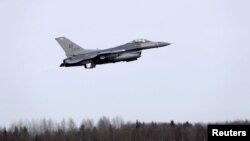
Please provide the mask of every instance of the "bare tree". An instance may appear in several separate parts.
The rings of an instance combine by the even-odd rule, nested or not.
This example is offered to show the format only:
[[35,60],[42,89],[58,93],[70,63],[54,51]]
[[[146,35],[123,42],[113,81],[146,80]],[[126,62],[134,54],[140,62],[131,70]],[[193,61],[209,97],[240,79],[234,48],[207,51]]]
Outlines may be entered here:
[[116,128],[117,129],[122,128],[120,127],[124,125],[124,120],[120,117],[116,116],[118,117],[114,117],[112,120],[112,127]]

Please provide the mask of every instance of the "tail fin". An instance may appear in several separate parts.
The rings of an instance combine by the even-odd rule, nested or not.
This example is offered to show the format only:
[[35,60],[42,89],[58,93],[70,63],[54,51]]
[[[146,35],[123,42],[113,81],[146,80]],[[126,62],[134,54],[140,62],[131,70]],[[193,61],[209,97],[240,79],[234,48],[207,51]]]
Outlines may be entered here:
[[84,49],[82,48],[78,45],[73,42],[65,37],[60,37],[56,38],[57,41],[58,42],[65,52],[67,57],[68,57],[80,54],[84,52]]

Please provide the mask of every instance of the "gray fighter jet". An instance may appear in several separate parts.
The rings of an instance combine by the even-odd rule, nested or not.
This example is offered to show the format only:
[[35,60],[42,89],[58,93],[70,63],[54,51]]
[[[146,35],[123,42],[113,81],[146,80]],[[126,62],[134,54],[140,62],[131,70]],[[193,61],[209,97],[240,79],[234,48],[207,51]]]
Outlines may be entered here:
[[101,64],[112,63],[123,61],[124,61],[128,62],[137,60],[141,55],[141,51],[145,49],[148,49],[162,47],[170,45],[170,43],[162,42],[154,42],[144,39],[142,39],[134,40],[125,44],[115,47],[112,48],[99,50],[99,49],[92,50],[88,49],[84,49],[82,48],[65,37],[58,37],[56,39],[65,52],[67,57],[60,66],[61,67],[83,66],[86,68],[93,68],[97,65]]

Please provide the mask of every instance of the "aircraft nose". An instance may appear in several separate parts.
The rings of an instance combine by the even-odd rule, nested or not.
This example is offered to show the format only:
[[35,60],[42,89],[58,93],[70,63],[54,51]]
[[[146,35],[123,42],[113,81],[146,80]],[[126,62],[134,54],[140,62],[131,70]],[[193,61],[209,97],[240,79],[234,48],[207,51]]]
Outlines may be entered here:
[[170,45],[170,43],[164,42],[158,42],[158,46],[161,47]]

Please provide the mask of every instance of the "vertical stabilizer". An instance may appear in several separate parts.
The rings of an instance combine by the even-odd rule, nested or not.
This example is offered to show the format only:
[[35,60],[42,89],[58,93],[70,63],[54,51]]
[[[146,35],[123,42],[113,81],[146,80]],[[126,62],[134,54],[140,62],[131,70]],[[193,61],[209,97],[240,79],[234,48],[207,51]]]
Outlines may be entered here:
[[59,37],[55,39],[58,41],[56,42],[58,42],[65,52],[67,57],[68,57],[81,54],[82,53],[84,53],[84,49],[82,48],[78,45],[73,42],[65,37]]

